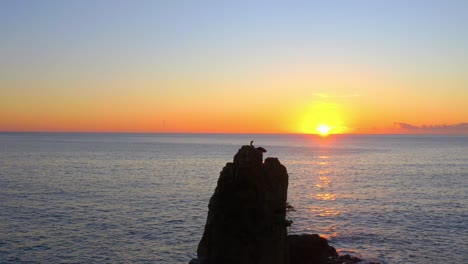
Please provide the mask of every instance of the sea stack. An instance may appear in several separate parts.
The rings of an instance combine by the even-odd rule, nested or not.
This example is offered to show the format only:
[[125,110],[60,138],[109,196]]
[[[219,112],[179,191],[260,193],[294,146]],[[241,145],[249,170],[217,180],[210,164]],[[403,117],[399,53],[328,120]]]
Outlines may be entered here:
[[277,158],[267,158],[263,163],[263,152],[251,145],[242,146],[234,157],[234,161],[227,163],[221,172],[214,193],[209,202],[209,210],[204,232],[197,251],[198,259],[194,259],[189,263],[196,264],[285,264],[289,263],[287,251],[288,246],[286,228],[289,223],[286,219],[286,206],[288,182],[288,176],[286,168],[281,164]]

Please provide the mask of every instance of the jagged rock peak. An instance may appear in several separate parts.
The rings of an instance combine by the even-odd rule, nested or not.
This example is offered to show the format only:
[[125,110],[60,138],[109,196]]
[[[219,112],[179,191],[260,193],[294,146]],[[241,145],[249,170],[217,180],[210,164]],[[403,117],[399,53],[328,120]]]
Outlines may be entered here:
[[261,164],[263,161],[263,151],[259,150],[259,149],[252,145],[245,145],[243,146],[242,146],[234,157],[234,164],[238,166],[248,166],[252,164]]
[[287,254],[286,205],[288,182],[288,175],[286,169],[277,158],[267,158],[263,164],[263,152],[252,146],[247,145],[241,147],[235,156],[233,163],[227,163],[220,174],[217,186],[209,203],[209,210],[204,233],[197,250],[198,259],[194,259],[191,263],[210,264],[287,264]]

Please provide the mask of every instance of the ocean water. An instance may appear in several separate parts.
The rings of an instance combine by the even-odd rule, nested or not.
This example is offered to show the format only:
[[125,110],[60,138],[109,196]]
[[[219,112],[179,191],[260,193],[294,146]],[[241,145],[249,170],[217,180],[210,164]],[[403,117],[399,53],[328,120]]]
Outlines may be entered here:
[[219,173],[226,162],[230,162],[238,149],[252,140],[267,149],[266,156],[278,157],[287,168],[290,177],[288,199],[297,210],[288,214],[294,222],[288,233],[317,233],[327,238],[339,251],[382,263],[465,263],[468,259],[468,136],[332,136],[325,138],[303,135],[215,135],[193,134],[98,134],[0,133],[0,263],[186,263],[196,255],[196,247],[201,237],[206,219],[208,202],[214,190]]

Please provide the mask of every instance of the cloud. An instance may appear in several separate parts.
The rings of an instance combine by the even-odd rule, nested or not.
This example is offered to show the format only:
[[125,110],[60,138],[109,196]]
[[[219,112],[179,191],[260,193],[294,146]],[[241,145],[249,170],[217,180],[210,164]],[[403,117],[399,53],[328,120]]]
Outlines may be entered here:
[[316,93],[314,94],[316,97],[325,98],[329,98],[329,95],[324,93]]
[[420,129],[418,128],[420,127],[409,124],[405,123],[401,123],[395,122],[394,124],[396,127],[397,128],[405,130],[415,130]]
[[446,134],[468,134],[468,123],[461,123],[449,125],[444,124],[442,125],[428,125],[416,126],[411,124],[399,122],[395,122],[394,125],[396,129],[403,132],[418,133],[423,133]]
[[333,98],[331,99],[338,98],[348,98],[359,97],[362,95],[358,94],[354,94],[342,95],[332,95],[325,93],[315,93],[314,96],[322,98]]

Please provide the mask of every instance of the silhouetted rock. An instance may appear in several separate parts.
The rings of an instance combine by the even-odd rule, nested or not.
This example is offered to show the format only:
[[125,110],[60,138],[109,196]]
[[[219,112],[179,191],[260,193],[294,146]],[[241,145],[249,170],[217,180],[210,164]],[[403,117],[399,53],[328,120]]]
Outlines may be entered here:
[[263,164],[262,159],[262,153],[253,146],[243,146],[234,157],[234,162],[226,164],[221,173],[214,193],[210,200],[207,220],[204,233],[197,250],[198,259],[191,260],[192,264],[254,264],[286,264],[287,233],[286,226],[286,205],[288,181],[288,175],[286,169],[277,158],[267,158]]
[[242,146],[234,157],[234,162],[226,164],[220,174],[215,191],[209,202],[209,210],[203,236],[198,246],[197,253],[198,258],[191,260],[188,264],[344,264],[358,263],[360,259],[349,255],[339,256],[334,247],[328,245],[327,240],[315,234],[293,235],[287,236],[287,226],[292,223],[286,219],[286,210],[295,210],[292,206],[286,203],[287,198],[288,176],[286,169],[277,158],[267,158],[263,163],[263,154],[266,150],[253,147],[253,140],[249,146]]
[[337,258],[338,255],[334,247],[328,245],[327,240],[315,234],[306,234],[302,235],[289,235],[288,237],[290,264],[318,264],[327,263],[331,259]]
[[351,264],[361,262],[361,261],[362,260],[357,257],[352,256],[348,254],[340,256],[337,259],[338,262],[342,264],[346,263],[347,264]]

